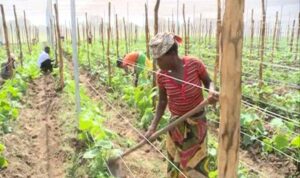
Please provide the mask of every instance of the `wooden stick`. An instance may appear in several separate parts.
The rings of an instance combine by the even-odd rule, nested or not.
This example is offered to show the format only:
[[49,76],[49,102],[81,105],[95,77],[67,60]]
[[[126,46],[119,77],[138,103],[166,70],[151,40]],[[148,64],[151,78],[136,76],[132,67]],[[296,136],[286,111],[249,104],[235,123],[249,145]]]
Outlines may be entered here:
[[125,21],[125,20],[124,16],[123,19],[124,33],[125,42],[126,50],[126,55],[128,52],[128,44],[127,33]]
[[120,57],[119,50],[119,32],[118,21],[118,17],[116,13],[115,17],[115,21],[116,25],[115,23],[116,27],[116,45],[117,57],[119,58]]
[[54,5],[56,20],[57,37],[58,39],[57,38],[58,42],[57,40],[58,48],[59,61],[59,65],[60,81],[60,89],[63,89],[64,87],[64,80],[63,69],[64,65],[63,67],[63,62],[62,49],[60,35],[61,37],[60,33],[60,29],[59,25],[60,27],[59,20],[59,14],[57,8],[57,4],[54,4]]
[[103,61],[105,61],[105,52],[104,37],[104,25],[103,18],[101,18],[101,28],[100,26],[101,36],[102,49],[102,53]]
[[4,8],[2,4],[0,4],[1,11],[2,17],[3,28],[5,41],[6,51],[7,61],[8,73],[11,75],[8,77],[12,77],[13,69],[13,63],[12,59],[10,55],[10,48],[9,44],[8,31],[6,23]]
[[184,37],[185,41],[184,39],[185,49],[185,56],[189,55],[188,54],[187,39],[187,31],[186,26],[185,11],[185,5],[183,2],[182,11],[183,15],[183,19],[184,33]]
[[111,70],[110,55],[110,41],[111,25],[111,2],[109,2],[108,7],[108,23],[107,38],[107,51],[106,56],[108,64],[108,78],[109,78],[108,82],[108,86],[111,86]]
[[26,13],[27,12],[23,11],[24,17],[24,22],[26,35],[27,45],[29,53],[30,54],[31,54],[31,50],[30,43],[29,39],[27,26]]
[[148,59],[150,59],[150,55],[149,42],[150,38],[149,40],[150,36],[149,31],[148,16],[148,8],[146,2],[145,5],[145,28],[146,44],[146,54]]
[[291,30],[291,34],[290,45],[290,52],[292,52],[293,48],[294,32],[295,32],[295,20],[293,20],[293,25]]
[[19,26],[18,21],[17,15],[16,13],[16,9],[15,5],[13,5],[14,13],[15,21],[17,36],[19,48],[19,57],[22,68],[23,66],[23,59],[22,44],[21,39]]
[[[155,36],[158,32],[158,13],[160,2],[160,0],[157,0],[155,5],[154,12],[154,34]],[[156,74],[154,73],[153,72],[152,88],[156,87]],[[153,110],[155,109],[156,103],[156,96],[153,96],[152,101]],[[155,60],[153,60],[153,71],[157,71],[157,61]]]
[[286,34],[287,40],[287,45],[289,43],[289,39],[290,29],[290,24],[288,24],[287,31],[287,36]]
[[158,13],[160,2],[160,0],[157,0],[155,5],[154,14],[154,34],[155,36],[158,32]]
[[266,17],[265,4],[265,0],[261,0],[262,4],[262,22],[261,26],[262,24],[261,37],[261,45],[259,49],[260,49],[260,59],[259,74],[259,78],[260,82],[259,83],[259,87],[261,88],[263,84],[263,69],[264,53],[265,37],[265,33]]
[[209,38],[208,43],[210,46],[211,42],[212,30],[212,20],[210,20],[209,31]]
[[86,44],[87,52],[88,66],[89,70],[91,70],[90,56],[89,53],[90,42],[89,39],[90,41],[89,36],[89,28],[87,16],[87,13],[85,13],[86,27]]
[[190,54],[190,18],[188,18],[187,31],[187,54]]
[[272,45],[272,49],[271,60],[271,64],[273,62],[274,54],[275,47],[276,37],[277,28],[278,18],[278,11],[276,11],[276,18],[273,32],[273,36],[272,40],[273,38]]
[[300,31],[300,13],[299,11],[298,18],[298,26],[297,39],[296,37],[297,41],[296,43],[295,58],[295,62],[299,56],[298,49],[299,51],[299,45]]
[[214,80],[213,80],[216,84],[217,82],[219,69],[220,53],[219,48],[220,50],[220,42],[221,26],[221,0],[218,0],[217,3],[218,8],[217,15],[217,22],[216,26],[217,24],[216,35],[216,56],[214,70]]
[[223,21],[221,39],[221,53],[222,57],[221,68],[221,83],[226,84],[221,86],[220,101],[221,108],[220,119],[220,123],[218,157],[218,178],[237,178],[238,167],[239,163],[239,155],[238,157],[240,138],[240,118],[241,96],[242,53],[243,41],[243,22],[244,0],[227,0],[225,3],[225,11]]
[[56,41],[55,44],[54,49],[55,47],[54,51],[55,55],[55,62],[54,66],[56,66],[57,68],[58,64],[58,53],[57,55],[58,49],[58,40],[61,38],[58,37],[56,27],[57,29],[56,21],[54,21],[53,26],[54,26],[54,30],[55,40]]
[[254,16],[254,11],[252,8],[251,13],[251,35],[250,50],[250,58],[252,59],[253,44],[254,32],[254,19],[253,14]]
[[[78,38],[77,36],[78,40],[78,49],[80,49],[80,30],[78,20],[77,18],[77,34]],[[77,51],[80,52],[80,50]]]

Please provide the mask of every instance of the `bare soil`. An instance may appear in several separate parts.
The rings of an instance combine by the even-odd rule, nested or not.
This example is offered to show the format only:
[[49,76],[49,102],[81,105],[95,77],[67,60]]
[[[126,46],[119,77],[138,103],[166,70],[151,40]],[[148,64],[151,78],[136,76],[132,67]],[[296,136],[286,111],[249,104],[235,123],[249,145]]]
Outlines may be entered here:
[[8,160],[9,164],[8,168],[0,172],[0,177],[7,178],[22,178],[26,177],[37,178],[62,178],[66,176],[66,166],[69,160],[70,155],[68,149],[67,142],[68,134],[65,130],[66,124],[60,120],[60,113],[64,108],[62,102],[63,101],[60,94],[56,92],[54,78],[50,75],[43,75],[31,83],[23,100],[24,104],[22,109],[21,109],[19,118],[13,126],[13,132],[4,136],[3,140],[6,147],[5,155]]

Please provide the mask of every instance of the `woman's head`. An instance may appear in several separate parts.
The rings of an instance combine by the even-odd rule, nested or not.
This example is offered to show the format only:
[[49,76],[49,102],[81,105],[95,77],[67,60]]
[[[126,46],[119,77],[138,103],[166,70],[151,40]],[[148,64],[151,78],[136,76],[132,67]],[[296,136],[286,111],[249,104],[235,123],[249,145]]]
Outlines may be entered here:
[[158,66],[163,70],[169,70],[173,68],[175,64],[174,61],[179,58],[178,57],[178,46],[182,41],[182,39],[178,36],[172,33],[159,33],[150,41],[150,45],[153,59],[158,61],[157,62]]
[[157,65],[158,65],[160,69],[165,70],[169,70],[173,68],[174,66],[174,62],[178,57],[178,47],[177,43],[174,43],[172,47],[164,54],[160,57],[156,59],[157,61]]

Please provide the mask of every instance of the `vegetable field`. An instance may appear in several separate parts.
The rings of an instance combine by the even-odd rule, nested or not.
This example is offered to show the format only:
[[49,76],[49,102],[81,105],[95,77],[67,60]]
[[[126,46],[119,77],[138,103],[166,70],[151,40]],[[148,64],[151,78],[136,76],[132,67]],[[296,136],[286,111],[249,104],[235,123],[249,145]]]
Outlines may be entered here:
[[[159,99],[156,78],[159,68],[150,51],[149,42],[158,32],[171,32],[182,37],[183,42],[179,47],[179,56],[192,56],[202,61],[216,87],[216,91],[219,95],[219,101],[216,106],[210,105],[206,107],[207,129],[207,146],[209,177],[213,178],[217,177],[262,178],[266,177],[283,178],[300,178],[300,54],[299,50],[300,26],[300,2],[291,0],[286,2],[289,7],[299,6],[296,11],[290,10],[288,19],[283,16],[289,9],[276,5],[272,6],[272,0],[259,0],[251,6],[243,0],[215,0],[213,12],[197,10],[198,3],[209,6],[209,2],[165,0],[145,1],[139,8],[139,17],[128,16],[135,8],[134,3],[121,8],[122,2],[116,1],[100,3],[103,11],[96,15],[92,11],[83,10],[83,4],[96,5],[88,2],[70,0],[70,4],[63,2],[57,4],[48,0],[42,14],[47,17],[43,27],[26,16],[32,12],[21,9],[17,2],[0,4],[0,56],[1,72],[7,70],[10,74],[8,79],[0,78],[0,177],[80,177],[105,178],[114,177],[116,171],[122,177],[133,177],[162,178],[167,177],[168,162],[176,169],[181,169],[179,165],[172,162],[166,149],[166,134],[162,135],[151,142],[144,136],[155,116],[155,108]],[[132,51],[137,51],[146,55],[152,63],[145,67],[139,75],[138,86],[134,85],[135,76],[134,71],[126,72],[117,66],[117,61]],[[50,46],[50,57],[53,61],[53,73],[42,73],[37,65],[37,61],[45,46]],[[167,108],[156,130],[165,128],[170,123],[171,113]],[[121,154],[138,144],[141,140],[148,143],[125,157]],[[119,167],[111,168],[110,159],[118,157]],[[204,99],[210,96],[202,86],[195,86],[203,89]],[[190,177],[181,172],[178,177]],[[142,68],[137,63],[132,68]],[[67,8],[68,17],[64,17]],[[166,8],[171,3],[173,8]],[[206,14],[214,13],[212,17]],[[189,85],[193,84],[183,81]]]

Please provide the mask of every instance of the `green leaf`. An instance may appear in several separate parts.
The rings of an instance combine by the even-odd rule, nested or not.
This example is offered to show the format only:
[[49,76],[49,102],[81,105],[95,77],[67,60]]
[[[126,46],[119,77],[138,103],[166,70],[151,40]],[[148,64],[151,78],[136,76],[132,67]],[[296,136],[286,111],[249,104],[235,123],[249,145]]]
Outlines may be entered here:
[[273,141],[275,147],[281,150],[287,147],[289,143],[287,136],[281,134],[276,136],[275,135],[274,141],[274,143]]
[[293,138],[290,144],[291,146],[295,148],[299,148],[300,150],[300,136],[295,136],[297,137]]
[[2,156],[0,156],[0,168],[2,169],[7,167],[8,165],[8,163],[6,159]]
[[1,153],[5,150],[5,146],[2,144],[0,144],[0,153]]
[[84,153],[83,158],[88,159],[92,159],[96,157],[99,152],[99,150],[97,149],[94,149],[90,150]]

